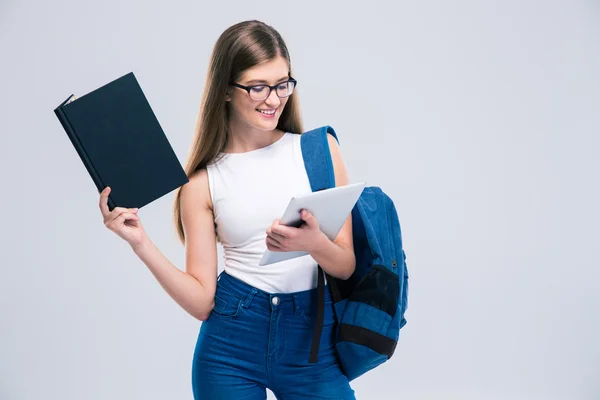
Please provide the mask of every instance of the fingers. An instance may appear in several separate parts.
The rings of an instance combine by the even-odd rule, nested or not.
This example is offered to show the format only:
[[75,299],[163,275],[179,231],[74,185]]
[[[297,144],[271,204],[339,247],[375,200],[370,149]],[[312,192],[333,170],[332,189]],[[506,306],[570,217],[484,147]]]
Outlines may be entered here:
[[293,238],[296,234],[295,230],[296,228],[289,227],[284,225],[276,224],[278,225],[274,225],[270,228],[270,232],[266,233],[269,234],[274,237],[279,238]]
[[272,237],[271,236],[267,236],[266,240],[267,248],[272,251],[283,251],[283,247],[281,243]]
[[309,220],[314,220],[315,218],[310,212],[306,210],[302,210],[300,213],[301,218],[306,222],[307,222],[308,224]]
[[[267,236],[274,236],[276,233],[275,229],[278,225],[279,227],[279,219],[277,219],[271,224],[270,228],[269,226],[265,232],[267,233]],[[280,233],[279,236],[282,236]]]
[[271,237],[279,241],[280,241],[286,238],[285,236],[276,232],[271,228],[270,228],[266,230],[267,236]]
[[282,251],[282,242],[285,238],[284,236],[276,232],[276,227],[279,226],[279,218],[273,222],[273,223],[266,231],[267,236],[266,239],[267,248],[272,251]]
[[124,213],[137,213],[138,209],[134,208],[130,209],[121,207],[115,207],[112,212],[111,212],[103,218],[105,223],[109,223],[110,221],[114,220]]
[[115,220],[115,222],[119,222],[123,223],[128,220],[139,220],[139,218],[137,214],[129,212],[122,212]]
[[314,228],[319,227],[318,221],[316,219],[308,210],[302,210],[300,214],[302,220],[306,222],[306,223],[310,228]]
[[110,211],[108,207],[108,196],[110,192],[111,188],[107,186],[100,194],[99,201],[99,206],[103,216],[106,217],[109,213]]
[[109,210],[108,203],[108,197],[111,191],[111,188],[107,186],[100,194],[99,206],[101,210],[103,218],[105,224],[115,219],[125,212],[132,213],[137,213],[139,208],[132,208],[116,207],[111,211]]
[[125,224],[127,220],[139,221],[139,217],[137,214],[129,212],[122,212],[115,218],[110,221],[106,224],[110,229],[114,229],[121,226]]

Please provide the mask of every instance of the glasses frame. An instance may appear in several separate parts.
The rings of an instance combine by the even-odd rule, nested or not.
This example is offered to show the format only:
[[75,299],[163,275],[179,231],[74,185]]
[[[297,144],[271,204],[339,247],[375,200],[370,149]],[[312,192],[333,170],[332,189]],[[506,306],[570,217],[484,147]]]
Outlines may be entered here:
[[[231,85],[246,91],[251,99],[255,101],[263,101],[269,98],[271,93],[274,88],[276,93],[279,98],[286,98],[290,96],[295,90],[297,86],[297,80],[291,77],[287,80],[272,86],[265,84],[261,84],[246,86],[233,82],[232,81]],[[255,87],[268,87],[269,91],[267,95],[264,99],[258,100],[253,99],[250,93],[250,90]],[[286,96],[279,96],[279,95],[276,89],[279,85],[289,82],[293,82],[294,86],[293,92]]]

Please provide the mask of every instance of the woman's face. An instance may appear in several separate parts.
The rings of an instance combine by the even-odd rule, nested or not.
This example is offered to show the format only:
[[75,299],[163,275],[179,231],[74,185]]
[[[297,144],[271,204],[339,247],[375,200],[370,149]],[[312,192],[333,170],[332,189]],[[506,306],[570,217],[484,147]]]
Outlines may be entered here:
[[[256,129],[268,131],[276,129],[280,117],[289,97],[282,98],[278,97],[277,92],[274,88],[265,100],[254,100],[246,90],[235,86],[230,86],[229,90],[229,94],[226,98],[229,103],[230,121],[243,124]],[[246,70],[241,77],[236,83],[245,86],[249,86],[261,84],[272,86],[276,85],[289,79],[289,70],[287,61],[283,57],[278,57],[274,59]]]

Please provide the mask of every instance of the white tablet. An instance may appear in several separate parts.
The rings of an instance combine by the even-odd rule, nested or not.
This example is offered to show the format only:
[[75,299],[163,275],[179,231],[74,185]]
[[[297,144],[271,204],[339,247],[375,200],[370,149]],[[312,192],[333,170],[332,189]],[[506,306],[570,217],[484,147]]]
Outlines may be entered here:
[[[284,225],[298,227],[304,222],[300,216],[300,210],[305,209],[313,214],[319,223],[321,231],[332,241],[336,238],[346,219],[350,214],[365,186],[365,182],[360,182],[309,193],[305,195],[293,197],[290,201],[286,210],[280,219],[280,223]],[[267,249],[259,262],[260,266],[266,265],[307,255],[307,251],[279,252],[274,252]]]

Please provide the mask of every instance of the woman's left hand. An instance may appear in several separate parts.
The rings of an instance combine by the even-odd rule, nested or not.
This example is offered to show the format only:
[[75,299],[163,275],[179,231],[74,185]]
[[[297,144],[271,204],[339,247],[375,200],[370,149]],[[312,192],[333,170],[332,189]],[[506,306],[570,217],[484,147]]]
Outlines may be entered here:
[[305,223],[298,228],[281,225],[277,219],[266,231],[267,235],[266,241],[267,247],[270,251],[282,252],[295,251],[306,251],[310,252],[317,248],[324,239],[328,239],[320,229],[318,221],[311,213],[306,210],[302,210],[300,216]]

